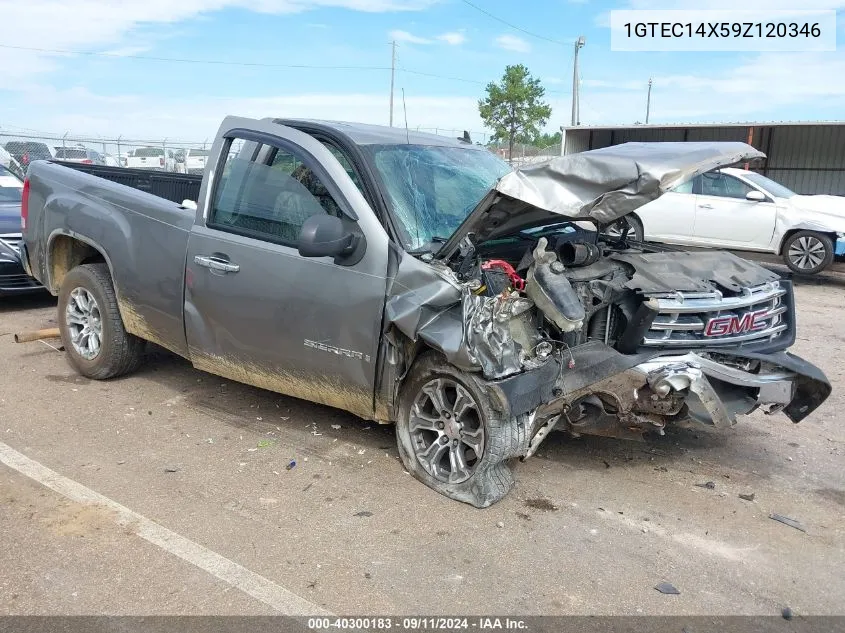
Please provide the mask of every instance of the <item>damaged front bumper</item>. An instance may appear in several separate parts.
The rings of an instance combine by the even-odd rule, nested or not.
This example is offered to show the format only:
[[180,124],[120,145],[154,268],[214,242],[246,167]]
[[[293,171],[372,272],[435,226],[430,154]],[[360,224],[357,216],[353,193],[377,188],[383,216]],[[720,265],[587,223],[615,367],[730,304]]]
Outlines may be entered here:
[[571,349],[571,355],[552,360],[543,367],[488,384],[506,410],[513,416],[527,415],[530,423],[529,438],[525,457],[530,456],[553,428],[578,434],[589,434],[638,440],[646,430],[661,431],[668,422],[690,419],[719,428],[735,425],[737,416],[762,408],[768,413],[782,411],[794,422],[799,422],[817,408],[831,393],[830,382],[816,366],[786,352],[767,354],[728,352],[716,354],[691,352],[679,355],[624,355],[599,342],[594,341]]

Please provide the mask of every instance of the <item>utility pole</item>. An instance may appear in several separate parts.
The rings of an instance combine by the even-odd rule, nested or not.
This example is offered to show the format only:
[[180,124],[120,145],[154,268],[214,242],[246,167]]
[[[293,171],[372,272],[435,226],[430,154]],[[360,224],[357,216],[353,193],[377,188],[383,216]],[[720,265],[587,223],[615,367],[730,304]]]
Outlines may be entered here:
[[574,47],[573,76],[572,95],[572,106],[571,125],[574,126],[580,125],[579,98],[578,65],[579,49],[585,46],[585,40],[584,36],[580,36],[575,42]]
[[396,49],[397,45],[395,40],[392,40],[392,45],[391,77],[390,86],[390,108],[389,123],[390,127],[393,127],[394,101],[394,82],[395,76],[396,54]]
[[648,82],[647,110],[646,111],[645,124],[649,124],[650,109],[650,105],[652,86],[653,81],[651,77]]

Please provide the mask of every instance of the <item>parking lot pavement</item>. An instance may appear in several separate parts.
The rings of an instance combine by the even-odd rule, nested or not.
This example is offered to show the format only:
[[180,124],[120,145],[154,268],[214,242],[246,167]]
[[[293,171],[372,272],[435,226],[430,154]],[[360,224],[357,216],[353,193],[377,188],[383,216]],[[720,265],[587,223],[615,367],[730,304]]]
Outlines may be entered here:
[[[107,383],[77,377],[60,352],[42,342],[14,345],[11,334],[56,324],[52,299],[4,301],[0,313],[0,462],[25,461],[0,466],[0,610],[13,614],[106,613],[268,613],[300,600],[339,614],[630,614],[777,614],[788,605],[798,614],[842,614],[845,560],[845,432],[835,412],[844,405],[841,313],[845,307],[845,280],[835,274],[797,284],[798,340],[793,350],[822,367],[834,384],[834,395],[809,419],[796,426],[783,417],[754,414],[722,434],[699,428],[675,428],[644,443],[553,435],[535,458],[516,466],[517,487],[503,502],[483,511],[442,498],[405,474],[397,457],[392,428],[365,423],[345,413],[226,381],[192,369],[188,363],[163,352],[154,353],[138,374]],[[48,488],[22,472],[52,470],[65,487]],[[768,518],[772,512],[799,520],[806,533]],[[679,589],[680,595],[663,595],[653,588],[665,580]],[[92,504],[84,491],[106,496],[107,505]],[[151,524],[173,536],[150,538]],[[753,502],[737,496],[754,493]]]

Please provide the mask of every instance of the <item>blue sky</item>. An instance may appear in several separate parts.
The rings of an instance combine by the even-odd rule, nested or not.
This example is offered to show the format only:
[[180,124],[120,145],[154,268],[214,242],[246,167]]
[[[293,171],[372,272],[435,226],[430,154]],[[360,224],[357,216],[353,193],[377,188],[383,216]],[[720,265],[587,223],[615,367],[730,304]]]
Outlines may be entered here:
[[[388,123],[389,70],[312,70],[153,61],[132,56],[269,64],[389,67],[391,39],[399,41],[395,117],[402,123],[401,89],[405,89],[410,127],[483,130],[475,104],[486,82],[499,78],[506,64],[523,63],[544,83],[553,112],[548,129],[569,123],[573,40],[584,34],[588,43],[581,53],[581,119],[584,124],[630,123],[644,118],[647,81],[653,76],[652,122],[822,119],[845,119],[845,56],[841,51],[820,53],[624,53],[611,51],[606,14],[612,8],[716,8],[733,6],[723,0],[625,0],[621,2],[550,0],[517,3],[510,0],[473,0],[476,5],[507,22],[560,43],[547,41],[507,26],[459,0],[31,0],[0,0],[0,132],[31,130],[54,133],[194,140],[212,136],[222,115],[318,117]],[[845,0],[804,0],[800,8],[842,8]],[[755,2],[750,7],[790,8],[788,1]],[[7,48],[2,46],[75,51],[88,54],[68,54]],[[431,78],[408,71],[440,75]]]

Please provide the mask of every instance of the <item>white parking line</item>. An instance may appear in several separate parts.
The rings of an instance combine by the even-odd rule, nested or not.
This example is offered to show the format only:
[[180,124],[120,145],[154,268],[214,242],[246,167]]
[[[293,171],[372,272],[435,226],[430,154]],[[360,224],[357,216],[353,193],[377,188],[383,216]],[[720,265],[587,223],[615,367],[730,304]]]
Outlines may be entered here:
[[31,479],[77,503],[102,507],[112,512],[116,523],[134,530],[138,536],[185,561],[194,565],[235,588],[286,615],[329,615],[327,611],[266,578],[217,553],[170,530],[81,484],[59,474],[5,444],[0,441],[0,462]]

